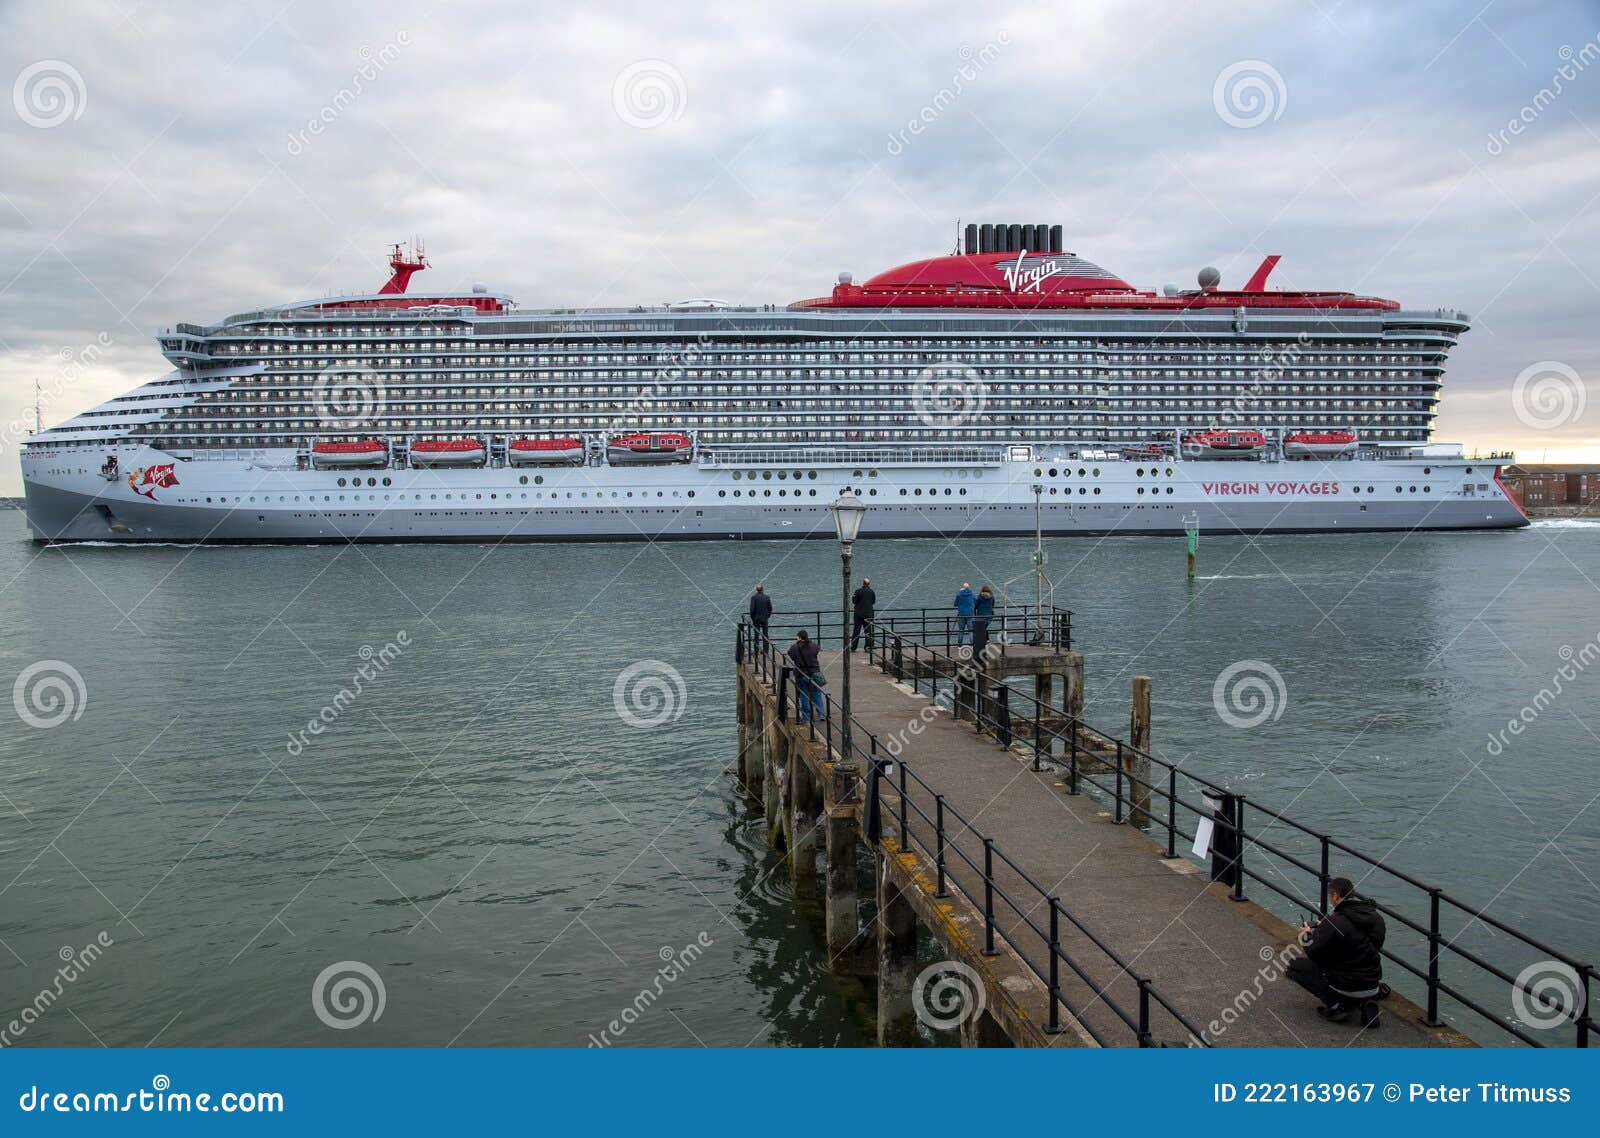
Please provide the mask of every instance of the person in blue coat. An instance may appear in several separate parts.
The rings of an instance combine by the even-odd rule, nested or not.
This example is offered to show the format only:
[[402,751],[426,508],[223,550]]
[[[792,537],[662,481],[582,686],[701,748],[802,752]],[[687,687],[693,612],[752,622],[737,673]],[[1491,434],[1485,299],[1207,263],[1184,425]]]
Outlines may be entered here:
[[976,604],[976,596],[968,583],[964,583],[955,596],[953,604],[957,617],[957,627],[956,644],[970,644],[972,635],[972,622]]

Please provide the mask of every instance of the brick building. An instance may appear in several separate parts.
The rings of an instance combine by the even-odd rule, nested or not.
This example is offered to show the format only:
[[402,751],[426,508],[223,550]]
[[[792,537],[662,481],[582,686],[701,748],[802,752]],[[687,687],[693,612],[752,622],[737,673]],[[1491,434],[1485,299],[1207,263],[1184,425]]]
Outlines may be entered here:
[[1525,508],[1568,505],[1574,507],[1600,507],[1600,463],[1586,464],[1519,464],[1506,465],[1502,472],[1502,479],[1510,496]]

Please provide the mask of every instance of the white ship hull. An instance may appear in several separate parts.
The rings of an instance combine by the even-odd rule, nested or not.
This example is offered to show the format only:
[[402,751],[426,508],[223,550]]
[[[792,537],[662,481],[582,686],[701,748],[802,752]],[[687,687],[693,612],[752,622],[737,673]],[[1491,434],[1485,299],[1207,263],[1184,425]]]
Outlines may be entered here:
[[110,482],[98,472],[104,448],[29,449],[24,460],[28,520],[34,539],[43,542],[207,542],[596,541],[832,537],[828,503],[848,486],[868,504],[872,536],[1001,535],[1033,532],[1036,484],[1042,528],[1051,535],[1180,533],[1191,519],[1206,533],[1336,532],[1426,529],[1511,528],[1527,521],[1499,486],[1494,462],[1434,458],[1317,462],[1070,460],[1037,447],[1031,459],[968,465],[887,464],[867,469],[804,463],[739,467],[698,464],[616,467],[328,470],[300,469],[290,449],[187,460],[142,446],[118,451],[120,475]]

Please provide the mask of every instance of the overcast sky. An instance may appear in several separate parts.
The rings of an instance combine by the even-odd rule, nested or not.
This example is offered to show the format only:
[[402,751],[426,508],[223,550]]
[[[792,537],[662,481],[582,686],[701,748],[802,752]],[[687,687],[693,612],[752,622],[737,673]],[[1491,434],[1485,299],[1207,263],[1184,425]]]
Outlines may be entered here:
[[956,219],[1061,222],[1069,247],[1141,287],[1189,284],[1206,263],[1238,286],[1265,252],[1284,254],[1274,285],[1348,289],[1471,314],[1475,323],[1452,359],[1438,438],[1517,449],[1525,459],[1600,459],[1600,362],[1600,7],[1593,3],[1288,3],[688,5],[385,4],[88,4],[0,3],[0,73],[13,97],[0,114],[0,495],[20,492],[13,422],[32,423],[35,379],[46,389],[46,426],[168,370],[151,337],[176,321],[205,322],[262,304],[379,286],[388,243],[420,233],[435,265],[413,288],[487,284],[531,305],[635,304],[704,296],[764,304],[826,293],[840,269],[865,275],[951,248]]

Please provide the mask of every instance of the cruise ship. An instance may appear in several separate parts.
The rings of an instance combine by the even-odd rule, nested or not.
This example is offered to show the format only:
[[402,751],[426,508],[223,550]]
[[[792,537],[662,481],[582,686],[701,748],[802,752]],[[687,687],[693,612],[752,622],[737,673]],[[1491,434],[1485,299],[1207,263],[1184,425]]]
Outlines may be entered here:
[[389,279],[376,293],[293,302],[167,329],[158,340],[172,371],[27,439],[21,455],[30,532],[37,542],[333,542],[718,539],[832,536],[828,504],[848,488],[868,504],[867,535],[1162,534],[1194,527],[1211,534],[1501,528],[1527,524],[1500,482],[1499,463],[1431,440],[1447,355],[1470,324],[1466,314],[1342,292],[1271,290],[1272,255],[1236,289],[1207,267],[1193,289],[1142,290],[1065,248],[1060,225],[988,223],[959,230],[955,251],[888,270],[859,283],[845,272],[825,297],[752,307],[705,300],[626,308],[535,310],[480,285],[440,294],[408,291],[429,262],[417,244],[391,247]]

